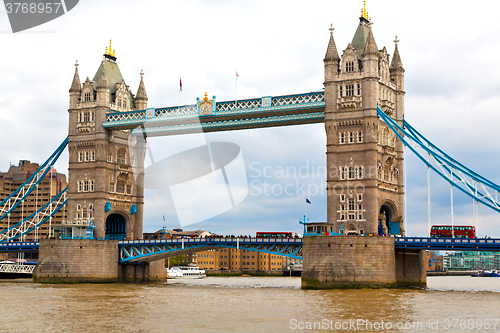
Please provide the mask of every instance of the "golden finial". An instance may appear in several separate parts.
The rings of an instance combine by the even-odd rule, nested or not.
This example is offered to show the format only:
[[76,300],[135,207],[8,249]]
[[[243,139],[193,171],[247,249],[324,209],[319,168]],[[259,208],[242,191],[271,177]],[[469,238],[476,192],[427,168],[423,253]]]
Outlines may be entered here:
[[361,17],[367,20],[368,20],[368,12],[366,10],[366,0],[364,0],[364,5],[361,11]]
[[113,47],[111,45],[112,39],[110,39],[110,42],[109,47],[106,47],[106,51],[105,54],[110,56],[115,57],[115,50],[111,48]]
[[395,37],[394,43],[395,41],[396,46],[397,46],[399,41],[397,37],[397,34]]
[[143,69],[141,69],[141,74],[140,72],[141,78],[144,74]]
[[75,66],[76,70],[79,65],[77,59],[76,61]]
[[205,91],[205,96],[203,100],[206,101],[208,101],[207,91],[206,93]]
[[333,23],[331,23],[331,27],[329,29],[331,33],[332,35],[335,28],[333,27]]

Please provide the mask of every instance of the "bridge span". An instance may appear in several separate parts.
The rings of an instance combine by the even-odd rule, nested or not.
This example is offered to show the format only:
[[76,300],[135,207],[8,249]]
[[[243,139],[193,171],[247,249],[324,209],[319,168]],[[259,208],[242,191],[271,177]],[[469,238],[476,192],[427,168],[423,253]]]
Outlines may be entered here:
[[[250,251],[260,252],[303,260],[303,241],[300,237],[296,239],[272,238],[185,238],[183,239],[148,240],[132,240],[118,241],[119,255],[117,259],[120,264],[129,264],[141,262],[150,262],[174,256],[202,251],[209,249],[224,248],[244,249]],[[453,251],[500,251],[500,238],[441,238],[419,237],[394,237],[394,249],[430,250]],[[39,250],[39,242],[5,242],[0,244],[0,252],[30,252]],[[361,239],[364,237],[356,237]]]

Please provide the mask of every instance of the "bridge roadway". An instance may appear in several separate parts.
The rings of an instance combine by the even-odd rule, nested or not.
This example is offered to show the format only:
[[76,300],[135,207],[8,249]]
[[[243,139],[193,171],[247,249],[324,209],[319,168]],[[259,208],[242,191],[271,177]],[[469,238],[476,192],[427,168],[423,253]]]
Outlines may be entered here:
[[[209,249],[222,248],[230,248],[261,252],[293,258],[302,259],[303,252],[302,239],[235,238],[188,238],[184,239],[118,241],[120,260],[121,264],[147,262],[187,253],[192,253]],[[458,251],[495,251],[500,252],[500,238],[492,239],[476,238],[472,239],[462,238],[397,237],[396,237],[395,238],[395,249],[429,250]],[[39,251],[39,242],[1,242],[0,247],[0,252],[24,252]]]

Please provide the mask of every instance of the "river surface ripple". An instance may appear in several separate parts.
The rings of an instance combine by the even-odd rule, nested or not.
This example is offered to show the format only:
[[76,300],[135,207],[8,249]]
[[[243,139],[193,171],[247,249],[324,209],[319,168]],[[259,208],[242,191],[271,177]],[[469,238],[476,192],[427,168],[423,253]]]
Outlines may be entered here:
[[[300,290],[300,277],[208,277],[200,280],[170,280],[166,283],[122,284],[78,284],[64,285],[34,284],[29,280],[0,280],[0,331],[5,332],[294,332],[298,331],[317,332],[340,331],[415,332],[496,331],[500,332],[500,322],[492,330],[496,320],[500,319],[500,278],[440,277],[429,277],[427,290],[403,289],[317,290]],[[363,324],[354,327],[353,322]],[[489,330],[483,329],[489,323]]]

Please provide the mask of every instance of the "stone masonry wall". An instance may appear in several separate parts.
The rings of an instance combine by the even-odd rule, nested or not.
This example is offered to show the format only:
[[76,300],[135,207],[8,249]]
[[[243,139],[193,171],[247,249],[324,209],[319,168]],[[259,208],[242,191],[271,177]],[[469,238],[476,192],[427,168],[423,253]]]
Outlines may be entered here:
[[304,250],[302,281],[302,288],[309,289],[378,287],[394,287],[396,283],[396,272],[395,259],[394,238],[390,237],[331,236],[313,236],[303,238]]
[[118,262],[118,241],[110,240],[66,240],[44,239],[40,241],[39,262],[33,274],[33,282],[56,283],[67,283],[90,282],[103,283],[108,282],[131,281],[150,281],[166,279],[166,270],[164,264],[164,260],[159,260],[141,265],[120,265]]

